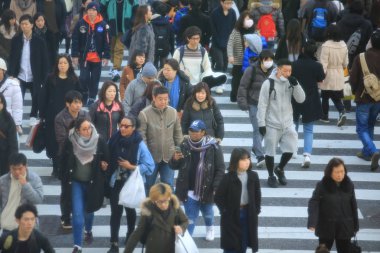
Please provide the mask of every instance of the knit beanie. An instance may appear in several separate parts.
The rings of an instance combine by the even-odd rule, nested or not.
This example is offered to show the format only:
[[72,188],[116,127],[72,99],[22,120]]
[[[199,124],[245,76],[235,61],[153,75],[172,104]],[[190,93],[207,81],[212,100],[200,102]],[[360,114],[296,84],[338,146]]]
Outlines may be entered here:
[[252,51],[258,55],[261,53],[262,49],[262,40],[260,36],[256,34],[246,34],[245,33],[244,38],[247,42],[249,47]]
[[98,12],[100,12],[100,6],[95,2],[91,2],[87,5],[86,10],[86,11],[90,9],[93,9],[97,11]]
[[141,73],[142,77],[156,77],[157,75],[157,70],[155,66],[151,62],[147,62],[144,66]]

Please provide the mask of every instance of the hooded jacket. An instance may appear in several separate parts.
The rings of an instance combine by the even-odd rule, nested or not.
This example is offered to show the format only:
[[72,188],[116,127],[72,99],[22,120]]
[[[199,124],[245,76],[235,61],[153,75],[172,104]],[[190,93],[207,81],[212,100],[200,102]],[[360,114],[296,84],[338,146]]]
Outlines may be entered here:
[[94,41],[97,53],[100,59],[110,59],[110,48],[109,27],[103,19],[99,13],[95,20],[94,24],[90,24],[87,14],[80,20],[78,22],[74,29],[72,37],[72,57],[79,57],[81,61],[85,61],[90,48],[91,31],[95,32],[94,37]]
[[176,250],[174,248],[175,236],[173,225],[180,225],[184,233],[188,225],[188,220],[181,207],[179,201],[173,193],[170,197],[169,214],[165,220],[161,214],[161,212],[149,197],[141,203],[141,215],[139,223],[136,229],[128,239],[124,253],[132,253],[134,250],[140,239],[147,230],[146,245],[145,243],[146,253],[172,253]]
[[305,99],[305,94],[301,86],[302,85],[291,86],[288,80],[282,81],[276,77],[277,69],[270,73],[272,74],[268,77],[274,80],[274,89],[270,95],[270,81],[267,79],[263,84],[260,91],[258,107],[257,118],[259,127],[268,126],[277,129],[284,129],[290,127],[293,123],[293,110],[291,100],[293,97],[297,103],[303,103]]
[[18,80],[16,79],[12,79],[6,76],[4,76],[3,83],[0,82],[0,93],[3,93],[4,96],[7,104],[7,111],[11,114],[13,119],[14,119],[16,125],[22,125],[23,111],[23,102],[20,85]]
[[147,86],[147,85],[143,80],[140,74],[138,77],[130,82],[125,91],[124,99],[122,102],[125,114],[128,115],[128,114],[132,107],[140,97],[142,97],[144,93]]

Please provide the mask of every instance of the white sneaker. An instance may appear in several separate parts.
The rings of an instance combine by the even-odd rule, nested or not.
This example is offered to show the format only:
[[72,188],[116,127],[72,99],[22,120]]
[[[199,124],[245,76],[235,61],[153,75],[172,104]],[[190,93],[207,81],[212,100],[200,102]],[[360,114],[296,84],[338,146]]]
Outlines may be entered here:
[[216,94],[223,94],[223,88],[221,87],[217,87],[215,90]]
[[293,159],[297,159],[298,153],[297,155],[297,151],[293,153],[292,158]]
[[303,168],[309,168],[311,163],[311,161],[310,156],[306,155],[304,155],[304,160],[301,166]]
[[38,118],[32,117],[30,117],[29,124],[31,126],[37,125],[39,122],[40,121],[36,119]]
[[213,241],[214,239],[214,227],[212,226],[208,226],[210,227],[206,227],[206,235],[205,240],[208,241]]

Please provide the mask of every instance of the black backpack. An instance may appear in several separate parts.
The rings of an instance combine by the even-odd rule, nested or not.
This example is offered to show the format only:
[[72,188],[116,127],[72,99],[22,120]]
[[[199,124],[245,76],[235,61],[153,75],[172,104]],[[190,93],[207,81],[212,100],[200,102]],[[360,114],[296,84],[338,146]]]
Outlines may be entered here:
[[169,44],[170,39],[169,37],[170,33],[168,25],[154,25],[153,23],[153,28],[155,36],[155,56],[164,57],[168,56],[170,52],[170,42]]

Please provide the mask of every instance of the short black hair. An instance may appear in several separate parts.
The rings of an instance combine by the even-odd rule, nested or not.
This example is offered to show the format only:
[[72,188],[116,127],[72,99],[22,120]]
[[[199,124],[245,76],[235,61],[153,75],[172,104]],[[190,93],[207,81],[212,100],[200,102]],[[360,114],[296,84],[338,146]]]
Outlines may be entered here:
[[303,47],[303,53],[304,55],[309,57],[311,58],[315,58],[315,54],[318,48],[318,46],[314,40],[308,40]]
[[166,16],[170,9],[170,8],[166,3],[159,1],[154,1],[151,5],[154,14],[155,13],[156,13],[162,16]]
[[9,160],[9,166],[16,165],[24,165],[24,167],[27,163],[27,159],[25,155],[26,154],[20,153],[12,153],[9,157],[8,162]]
[[279,67],[286,65],[290,65],[291,67],[292,63],[291,61],[288,60],[290,59],[285,58],[281,58],[283,59],[279,59],[276,63],[278,67]]
[[[232,151],[230,159],[230,161],[228,169],[230,171],[237,171],[239,165],[239,161],[243,159],[249,158],[250,160],[250,152],[243,148],[234,148]],[[252,167],[252,163],[250,163],[249,168],[250,171]]]
[[342,40],[341,32],[340,31],[337,25],[334,24],[330,24],[326,29],[325,33],[325,37],[326,41],[329,40],[333,40],[334,42],[338,42]]
[[201,29],[199,27],[195,26],[191,26],[187,28],[184,32],[185,37],[186,39],[190,39],[192,37],[196,35],[199,35],[201,38],[202,33]]
[[362,15],[364,11],[364,5],[362,1],[360,0],[356,0],[354,1],[350,4],[349,5],[349,12],[352,13]]
[[28,14],[25,14],[21,16],[19,20],[19,24],[25,20],[27,20],[31,23],[29,24],[33,24],[33,20],[32,16]]
[[22,215],[26,212],[32,212],[36,218],[37,216],[38,218],[38,212],[36,206],[32,205],[34,204],[25,203],[19,206],[18,206],[15,212],[15,218],[17,219],[21,219]]
[[264,60],[269,58],[274,59],[274,55],[272,51],[267,49],[265,49],[259,54],[259,58],[262,63]]
[[169,94],[169,92],[167,88],[163,86],[158,86],[153,88],[153,92],[152,93],[154,97],[155,97],[162,94]]
[[371,43],[373,48],[376,49],[380,49],[380,29],[378,29],[374,31],[371,37]]
[[193,11],[197,11],[201,8],[202,2],[201,0],[189,0],[189,4],[191,8]]
[[67,92],[65,96],[65,103],[69,103],[70,104],[75,100],[79,100],[83,102],[83,97],[81,93],[75,90],[71,90]]

